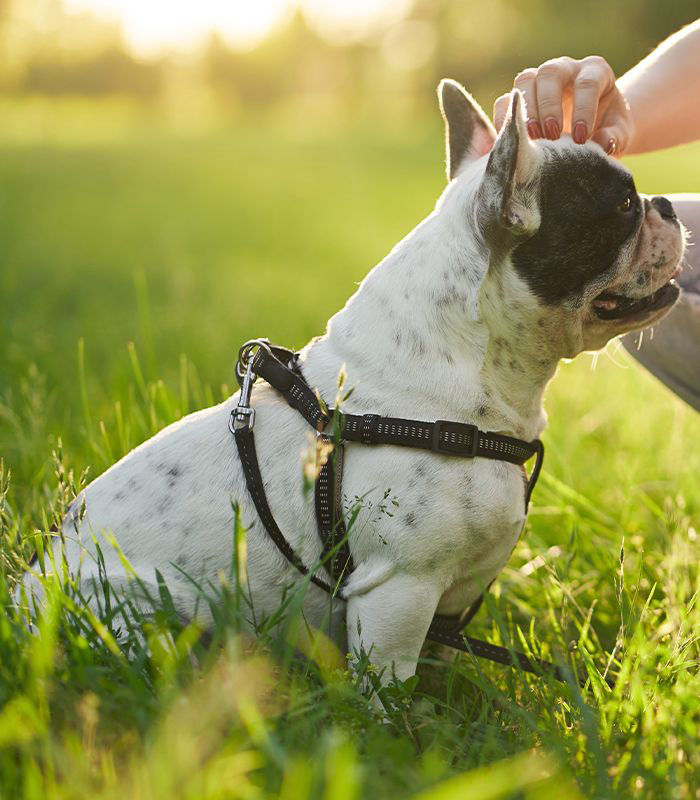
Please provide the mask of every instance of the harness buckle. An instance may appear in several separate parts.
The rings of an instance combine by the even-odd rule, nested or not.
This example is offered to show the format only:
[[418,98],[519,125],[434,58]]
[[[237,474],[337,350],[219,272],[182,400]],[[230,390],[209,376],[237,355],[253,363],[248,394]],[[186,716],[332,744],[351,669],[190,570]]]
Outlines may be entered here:
[[[458,455],[466,457],[474,457],[477,455],[479,440],[479,430],[476,425],[465,423],[456,423],[445,420],[436,420],[433,424],[432,441],[432,445],[431,449],[435,452],[445,454]],[[462,431],[468,432],[471,436],[471,443],[468,451],[461,450],[456,439],[457,432],[455,432],[455,438],[454,445],[441,442],[440,435],[443,429],[446,425],[458,426],[461,434]]]

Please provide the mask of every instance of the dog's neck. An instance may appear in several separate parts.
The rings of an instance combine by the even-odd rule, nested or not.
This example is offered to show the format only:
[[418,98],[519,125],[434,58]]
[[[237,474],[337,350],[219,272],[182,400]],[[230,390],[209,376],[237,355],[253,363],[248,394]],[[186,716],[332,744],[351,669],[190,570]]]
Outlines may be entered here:
[[305,375],[329,403],[335,399],[337,374],[343,364],[347,375],[346,386],[355,388],[344,408],[352,413],[375,413],[431,420],[441,418],[472,422],[483,429],[496,430],[529,439],[539,436],[547,420],[542,409],[542,394],[556,368],[557,358],[547,349],[538,348],[538,321],[508,312],[507,302],[515,303],[518,288],[488,271],[488,251],[479,243],[466,241],[463,233],[439,207],[400,243],[367,277],[342,310],[331,318],[325,335],[313,341],[303,353]]

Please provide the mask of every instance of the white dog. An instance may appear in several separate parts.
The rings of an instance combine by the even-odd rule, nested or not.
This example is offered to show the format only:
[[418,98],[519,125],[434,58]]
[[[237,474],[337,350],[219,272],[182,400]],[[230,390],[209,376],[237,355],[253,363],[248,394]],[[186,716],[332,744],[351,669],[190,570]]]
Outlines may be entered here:
[[[514,91],[507,120],[499,136],[475,101],[456,82],[442,81],[438,93],[447,128],[448,183],[433,212],[371,271],[355,294],[300,355],[304,377],[328,403],[334,402],[338,372],[344,365],[348,385],[356,387],[343,410],[423,420],[449,419],[527,440],[539,437],[546,423],[541,397],[561,358],[604,346],[614,336],[655,323],[670,309],[679,292],[673,281],[683,250],[683,233],[667,199],[638,196],[630,173],[594,144],[576,145],[566,137],[556,142],[528,139],[522,97]],[[347,611],[348,649],[369,651],[374,662],[402,680],[412,675],[433,614],[460,614],[503,568],[524,525],[524,468],[496,460],[456,458],[402,447],[347,445],[342,489],[347,510],[355,497],[380,499],[388,488],[399,503],[392,516],[368,512],[351,528],[349,541],[355,568],[335,605],[336,617]],[[238,394],[218,406],[187,416],[135,449],[88,486],[76,500],[64,525],[68,562],[88,587],[97,574],[93,541],[111,532],[142,580],[155,588],[155,570],[162,572],[183,618],[195,614],[196,592],[180,570],[205,583],[228,569],[232,556],[233,500],[239,501],[248,531],[247,570],[253,606],[261,615],[277,609],[284,586],[301,579],[268,536],[249,497],[228,421]],[[268,501],[279,526],[306,566],[317,562],[320,552],[312,497],[302,493],[300,453],[307,444],[308,424],[263,382],[253,390],[257,447]],[[132,582],[117,553],[103,542],[107,573],[112,585],[128,592]],[[305,618],[318,626],[328,610],[328,595],[311,584],[305,597]],[[30,573],[23,582],[30,592],[39,588]],[[86,512],[81,521],[77,511],[84,501]]]

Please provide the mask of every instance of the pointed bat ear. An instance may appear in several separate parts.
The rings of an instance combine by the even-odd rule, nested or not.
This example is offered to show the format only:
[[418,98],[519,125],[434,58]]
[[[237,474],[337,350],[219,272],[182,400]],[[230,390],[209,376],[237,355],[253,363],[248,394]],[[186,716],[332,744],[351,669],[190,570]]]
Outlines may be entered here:
[[454,179],[463,165],[488,153],[496,139],[496,131],[483,110],[470,94],[456,81],[449,79],[443,79],[438,86],[438,94],[440,109],[445,122],[446,134],[446,159],[448,180]]
[[509,107],[504,124],[491,151],[484,176],[483,185],[489,206],[494,210],[499,224],[516,235],[530,235],[536,231],[540,222],[539,203],[535,186],[540,152],[530,140],[527,131],[523,97],[518,89],[512,91]]

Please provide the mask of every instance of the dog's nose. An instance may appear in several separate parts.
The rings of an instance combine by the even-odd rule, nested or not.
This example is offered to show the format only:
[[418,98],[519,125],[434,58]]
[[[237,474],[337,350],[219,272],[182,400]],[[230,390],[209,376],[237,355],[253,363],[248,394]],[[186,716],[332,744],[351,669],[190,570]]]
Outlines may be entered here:
[[651,199],[651,202],[664,219],[675,220],[676,216],[672,203],[665,197],[661,196],[656,196]]

